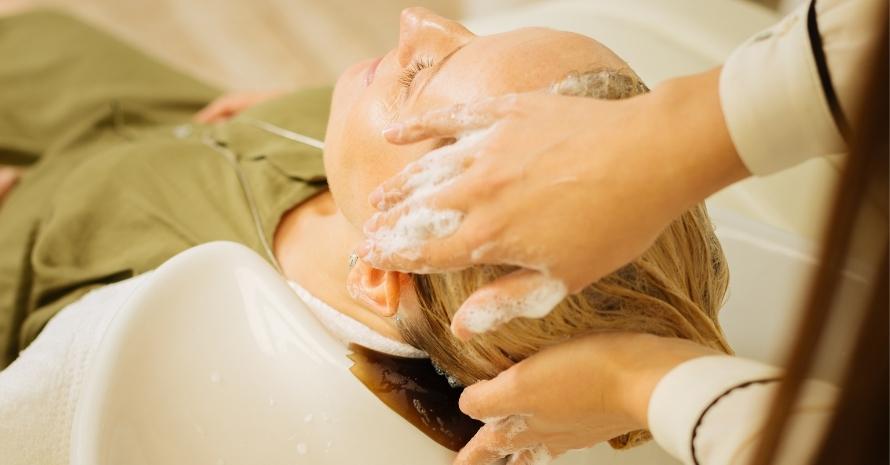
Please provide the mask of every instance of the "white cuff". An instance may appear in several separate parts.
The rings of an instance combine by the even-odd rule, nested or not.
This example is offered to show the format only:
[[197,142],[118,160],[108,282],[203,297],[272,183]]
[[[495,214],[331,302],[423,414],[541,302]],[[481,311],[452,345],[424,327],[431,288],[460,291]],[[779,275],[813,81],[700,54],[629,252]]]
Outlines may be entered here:
[[684,463],[693,463],[691,451],[691,442],[693,431],[702,414],[714,400],[718,398],[731,388],[750,381],[777,378],[782,372],[777,368],[751,360],[729,356],[719,355],[698,358],[682,363],[665,375],[655,388],[651,397],[648,411],[649,429],[657,443],[669,453]]
[[725,63],[721,73],[719,89],[722,108],[729,133],[742,160],[753,174],[766,175],[803,162],[809,158],[845,152],[846,147],[828,105],[818,73],[807,29],[807,12],[808,4],[804,4],[773,27],[757,34],[735,50]]

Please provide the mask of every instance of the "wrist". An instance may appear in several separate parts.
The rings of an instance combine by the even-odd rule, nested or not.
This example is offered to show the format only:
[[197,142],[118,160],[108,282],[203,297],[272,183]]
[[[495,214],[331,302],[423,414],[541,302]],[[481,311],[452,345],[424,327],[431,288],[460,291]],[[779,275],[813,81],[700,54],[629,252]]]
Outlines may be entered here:
[[632,361],[628,362],[620,374],[617,387],[622,394],[621,404],[626,415],[634,421],[640,428],[649,429],[648,413],[650,401],[657,386],[666,375],[685,362],[699,357],[722,354],[715,350],[687,340],[669,337],[662,337],[649,334],[639,334],[634,344],[638,351]]
[[657,150],[663,157],[662,166],[667,174],[672,188],[678,192],[677,202],[681,204],[684,210],[702,201],[712,194],[751,175],[740,158],[730,136],[721,107],[719,96],[719,79],[721,68],[668,81],[657,87],[649,96],[648,109],[652,116],[652,138]]
[[[634,357],[635,362],[624,367],[618,378],[616,387],[621,394],[621,404],[625,415],[629,418],[641,429],[648,429],[648,410],[649,400],[658,382],[672,367],[663,364],[641,363],[641,361],[652,355],[646,355],[644,349]],[[637,347],[651,345],[650,339],[656,336],[646,334],[639,334]]]

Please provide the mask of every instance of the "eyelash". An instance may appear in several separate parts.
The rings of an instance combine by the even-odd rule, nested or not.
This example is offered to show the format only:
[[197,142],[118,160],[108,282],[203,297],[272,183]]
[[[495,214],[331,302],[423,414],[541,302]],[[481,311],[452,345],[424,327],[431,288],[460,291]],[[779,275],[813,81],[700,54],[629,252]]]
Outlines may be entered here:
[[399,84],[406,89],[410,87],[414,79],[419,72],[425,69],[432,67],[434,63],[431,57],[422,57],[417,59],[416,59],[403,70],[401,75],[399,78]]

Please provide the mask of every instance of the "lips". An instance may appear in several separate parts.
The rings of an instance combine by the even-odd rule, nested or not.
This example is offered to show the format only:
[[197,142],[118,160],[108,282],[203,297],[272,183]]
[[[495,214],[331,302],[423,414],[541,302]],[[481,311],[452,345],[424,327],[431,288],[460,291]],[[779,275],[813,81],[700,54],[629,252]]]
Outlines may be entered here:
[[369,65],[365,75],[365,81],[367,87],[373,82],[376,72],[377,68],[383,57],[382,56],[373,60]]

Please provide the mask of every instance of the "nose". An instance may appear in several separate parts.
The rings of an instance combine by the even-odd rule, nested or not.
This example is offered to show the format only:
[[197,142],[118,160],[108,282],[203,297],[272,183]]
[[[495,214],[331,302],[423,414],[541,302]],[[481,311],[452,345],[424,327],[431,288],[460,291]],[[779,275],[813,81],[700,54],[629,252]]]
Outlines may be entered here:
[[402,10],[400,17],[400,29],[398,53],[398,61],[401,66],[407,66],[418,52],[433,54],[440,51],[446,52],[462,45],[471,39],[474,35],[460,24],[442,17],[425,8],[419,7],[413,7]]

